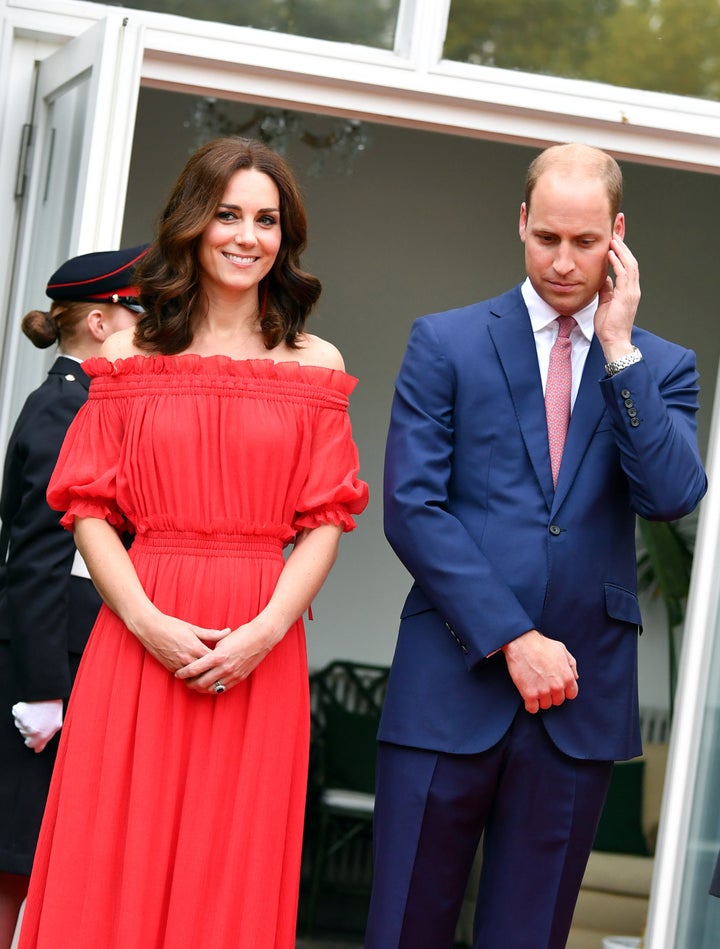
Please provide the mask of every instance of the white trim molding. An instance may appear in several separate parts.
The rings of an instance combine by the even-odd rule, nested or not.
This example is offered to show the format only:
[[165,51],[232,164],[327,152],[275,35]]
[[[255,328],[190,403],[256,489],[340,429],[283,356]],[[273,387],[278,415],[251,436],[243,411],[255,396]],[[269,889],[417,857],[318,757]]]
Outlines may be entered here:
[[[140,82],[149,86],[346,116],[384,123],[540,147],[556,141],[581,140],[609,150],[621,159],[720,174],[720,102],[710,101],[440,60],[450,0],[401,0],[395,51],[389,51],[193,20],[183,17],[122,8],[125,15],[144,27],[144,55]],[[116,8],[75,0],[0,0],[0,11],[16,20],[17,29],[61,35],[73,35]]]
[[704,789],[698,782],[701,743],[713,648],[716,642],[720,612],[720,572],[718,568],[718,532],[720,528],[720,373],[715,388],[714,420],[707,457],[708,491],[701,504],[691,583],[683,635],[683,644],[665,784],[645,942],[646,949],[669,949],[677,946],[676,935],[695,793]]

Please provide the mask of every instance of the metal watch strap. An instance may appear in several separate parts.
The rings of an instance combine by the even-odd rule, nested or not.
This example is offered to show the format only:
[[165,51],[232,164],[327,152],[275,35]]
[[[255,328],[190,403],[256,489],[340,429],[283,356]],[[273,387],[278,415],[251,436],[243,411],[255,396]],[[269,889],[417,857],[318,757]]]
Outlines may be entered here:
[[608,376],[612,376],[625,368],[638,362],[642,359],[642,354],[636,346],[633,346],[632,351],[628,354],[616,360],[611,361],[605,365],[605,370]]

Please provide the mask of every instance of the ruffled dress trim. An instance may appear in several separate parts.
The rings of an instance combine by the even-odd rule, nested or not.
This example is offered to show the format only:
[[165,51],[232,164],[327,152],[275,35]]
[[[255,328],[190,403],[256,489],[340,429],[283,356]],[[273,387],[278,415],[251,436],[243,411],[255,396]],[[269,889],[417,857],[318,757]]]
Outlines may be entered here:
[[348,502],[348,506],[328,506],[313,511],[302,513],[295,518],[293,526],[297,532],[306,529],[314,529],[322,525],[331,524],[342,527],[343,532],[350,532],[355,529],[356,523],[352,513],[357,514],[362,513],[367,504],[367,496],[361,495],[353,502]]
[[135,532],[135,526],[120,511],[103,501],[90,499],[74,498],[69,504],[68,509],[60,519],[60,525],[71,533],[74,529],[75,519],[89,517],[105,520],[120,532],[128,531]]
[[139,376],[201,375],[219,383],[228,377],[249,382],[274,380],[306,387],[310,385],[332,390],[347,398],[356,387],[358,380],[344,371],[292,361],[276,362],[269,358],[261,359],[236,360],[224,355],[203,356],[193,353],[174,355],[138,354],[111,362],[104,357],[92,357],[82,363],[83,370],[94,380]]

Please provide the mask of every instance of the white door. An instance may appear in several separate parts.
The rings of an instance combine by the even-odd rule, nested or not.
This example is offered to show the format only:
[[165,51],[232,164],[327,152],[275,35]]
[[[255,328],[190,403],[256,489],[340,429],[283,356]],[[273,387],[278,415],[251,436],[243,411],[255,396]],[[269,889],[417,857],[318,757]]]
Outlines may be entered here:
[[0,450],[4,450],[13,423],[28,393],[40,383],[56,353],[37,350],[23,335],[19,326],[23,315],[31,309],[47,310],[50,302],[44,293],[48,278],[63,261],[75,254],[117,248],[122,222],[142,60],[142,30],[127,17],[112,15],[68,42],[38,64],[18,242],[6,340],[0,372]]

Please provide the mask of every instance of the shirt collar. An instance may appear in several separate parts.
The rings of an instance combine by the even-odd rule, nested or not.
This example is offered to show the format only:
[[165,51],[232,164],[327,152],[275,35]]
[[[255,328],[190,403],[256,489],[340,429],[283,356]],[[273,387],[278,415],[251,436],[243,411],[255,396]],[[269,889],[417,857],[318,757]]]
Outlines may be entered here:
[[[530,316],[533,334],[543,330],[556,320],[558,315],[539,295],[528,277],[521,286],[521,292]],[[589,304],[573,315],[575,321],[589,343],[592,339],[594,330],[594,317],[598,302],[597,294]]]

